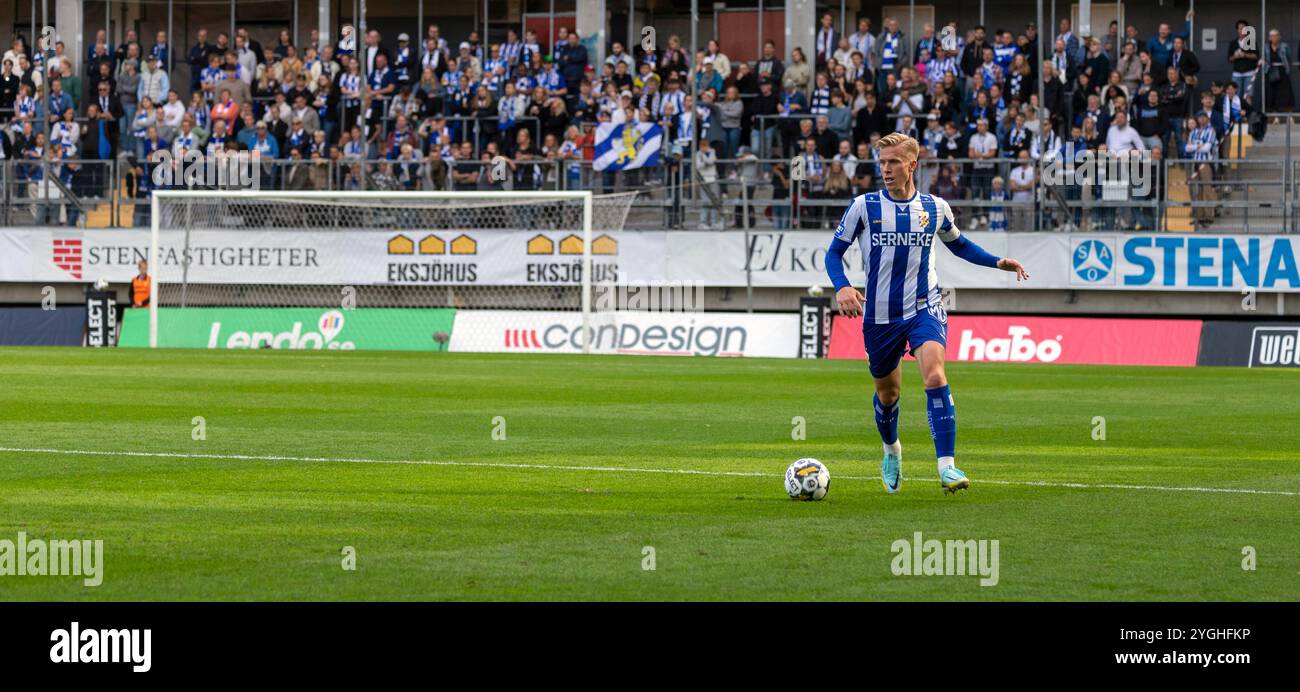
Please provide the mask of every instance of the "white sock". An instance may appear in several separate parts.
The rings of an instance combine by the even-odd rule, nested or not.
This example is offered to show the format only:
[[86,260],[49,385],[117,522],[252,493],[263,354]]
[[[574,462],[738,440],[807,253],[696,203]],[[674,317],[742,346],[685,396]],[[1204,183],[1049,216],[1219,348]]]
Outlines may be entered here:
[[937,463],[938,472],[941,476],[946,469],[954,467],[955,461],[954,457],[948,456],[950,457],[942,457],[938,458]]
[[882,444],[883,448],[886,453],[891,453],[896,456],[901,456],[901,440],[897,440],[891,444]]

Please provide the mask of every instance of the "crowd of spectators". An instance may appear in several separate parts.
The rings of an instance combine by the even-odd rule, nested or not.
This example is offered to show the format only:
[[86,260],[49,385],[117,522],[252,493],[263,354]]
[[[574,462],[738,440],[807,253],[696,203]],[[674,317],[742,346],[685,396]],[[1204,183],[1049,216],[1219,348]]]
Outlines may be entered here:
[[[140,199],[148,196],[162,151],[177,161],[196,151],[207,158],[260,153],[260,185],[288,189],[552,189],[656,187],[701,198],[701,225],[720,227],[723,194],[734,200],[739,185],[752,206],[736,219],[769,214],[778,227],[829,225],[838,215],[841,201],[878,186],[871,144],[893,130],[913,135],[923,144],[922,188],[953,200],[980,200],[962,211],[968,228],[1030,228],[1038,183],[1036,162],[1091,152],[1207,161],[1218,158],[1225,133],[1258,112],[1259,81],[1267,82],[1267,112],[1292,109],[1290,49],[1275,30],[1254,50],[1243,50],[1244,20],[1223,56],[1231,65],[1232,80],[1205,82],[1198,77],[1204,60],[1187,44],[1192,12],[1178,32],[1163,22],[1145,39],[1132,24],[1092,38],[1075,35],[1067,18],[1045,45],[1033,23],[1018,30],[923,25],[917,37],[907,37],[894,17],[877,30],[864,17],[844,36],[829,12],[820,18],[810,55],[798,45],[787,62],[769,40],[753,62],[730,59],[713,38],[693,54],[673,35],[651,52],[613,42],[597,63],[579,35],[562,27],[551,45],[541,45],[533,32],[508,31],[499,42],[485,43],[477,32],[449,42],[434,23],[416,40],[402,32],[392,42],[374,30],[352,41],[326,42],[314,31],[302,47],[285,31],[264,47],[242,27],[232,35],[199,29],[190,45],[175,54],[164,31],[143,42],[132,30],[114,47],[100,30],[75,71],[60,41],[46,57],[19,35],[4,54],[0,84],[0,159],[18,160],[23,183],[56,176],[72,192],[102,198],[115,186]],[[659,164],[643,170],[601,174],[590,169],[597,125],[622,122],[659,124],[665,137]],[[1154,217],[1138,208],[1092,221],[1120,228],[1153,228]],[[33,185],[37,197],[58,198],[60,187]],[[1073,185],[1064,194],[1077,201],[1097,192]],[[506,179],[491,174],[498,155],[509,164]],[[1190,171],[1204,181],[1214,177],[1213,163]],[[771,192],[758,207],[753,200],[759,185]],[[1197,209],[1199,222],[1214,218],[1209,207]]]

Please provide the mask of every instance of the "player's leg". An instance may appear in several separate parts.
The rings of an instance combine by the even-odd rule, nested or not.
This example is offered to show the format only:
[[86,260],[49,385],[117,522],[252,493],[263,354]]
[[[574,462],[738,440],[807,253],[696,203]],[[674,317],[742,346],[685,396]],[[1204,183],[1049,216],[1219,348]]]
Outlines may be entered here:
[[944,364],[946,352],[946,313],[941,305],[935,304],[919,310],[908,333],[909,344],[920,368],[926,393],[926,413],[935,446],[939,476],[944,492],[953,492],[969,486],[969,482],[961,471],[955,468],[956,423],[953,399],[948,386]]
[[898,417],[902,375],[901,365],[897,365],[893,371],[883,377],[873,377],[875,389],[873,400],[873,407],[877,427],[883,443],[886,447],[896,445],[899,441],[898,430]]
[[901,442],[898,435],[898,425],[901,385],[901,359],[906,345],[906,331],[904,323],[878,325],[867,323],[864,327],[864,341],[869,361],[869,367],[874,383],[873,408],[877,429],[882,440],[883,454],[881,468],[882,484],[889,493],[896,493],[901,486]]

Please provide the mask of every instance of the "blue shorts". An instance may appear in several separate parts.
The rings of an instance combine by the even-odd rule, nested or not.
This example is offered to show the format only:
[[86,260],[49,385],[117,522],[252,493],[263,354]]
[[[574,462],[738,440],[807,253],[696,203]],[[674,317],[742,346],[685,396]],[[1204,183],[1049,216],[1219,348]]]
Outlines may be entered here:
[[865,349],[869,359],[869,369],[874,378],[885,378],[897,368],[905,352],[913,352],[925,341],[935,341],[946,348],[946,312],[940,303],[926,308],[922,308],[911,318],[901,321],[879,324],[864,320],[863,332]]

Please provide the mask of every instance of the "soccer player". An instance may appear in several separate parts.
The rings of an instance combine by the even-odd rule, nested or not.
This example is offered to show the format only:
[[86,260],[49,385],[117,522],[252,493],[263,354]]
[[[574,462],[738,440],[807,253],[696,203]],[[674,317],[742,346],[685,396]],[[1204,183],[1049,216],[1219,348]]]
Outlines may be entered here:
[[[864,342],[875,387],[874,405],[875,421],[885,449],[880,471],[884,488],[891,494],[900,490],[902,449],[898,434],[899,400],[902,379],[900,362],[906,346],[919,364],[926,392],[926,411],[938,461],[940,484],[946,494],[970,487],[968,478],[954,465],[956,430],[954,404],[945,374],[946,313],[941,304],[932,246],[936,236],[957,256],[972,263],[1015,273],[1018,281],[1030,278],[1024,267],[1015,259],[994,257],[961,234],[955,225],[953,213],[946,200],[916,191],[914,180],[920,146],[916,139],[894,132],[874,144],[885,190],[858,195],[845,212],[831,242],[826,263],[841,315],[863,315]],[[860,244],[867,277],[865,296],[850,284],[843,270],[843,254],[855,240]]]

